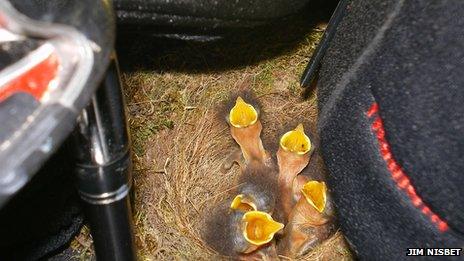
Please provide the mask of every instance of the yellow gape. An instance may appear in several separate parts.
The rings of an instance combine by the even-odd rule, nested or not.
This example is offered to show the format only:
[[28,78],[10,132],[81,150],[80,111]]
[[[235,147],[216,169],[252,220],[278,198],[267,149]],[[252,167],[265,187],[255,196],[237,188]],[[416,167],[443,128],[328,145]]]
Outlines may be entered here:
[[258,114],[254,107],[251,105],[247,103],[240,97],[239,96],[236,100],[235,106],[230,110],[229,117],[229,121],[231,125],[237,128],[244,128],[254,124],[257,120],[258,118]]
[[286,133],[281,137],[280,142],[280,146],[286,151],[292,152],[297,154],[302,155],[310,151],[311,147],[311,143],[309,137],[305,134],[303,125],[299,124],[295,129]]
[[255,204],[250,200],[243,195],[244,194],[238,194],[233,200],[230,206],[231,209],[237,210],[248,211],[257,210],[257,208]]
[[267,213],[259,211],[252,211],[245,213],[242,219],[242,229],[243,235],[248,242],[256,246],[260,246],[269,242],[273,239],[275,233],[283,229],[284,225],[280,223],[273,220],[271,216]]
[[312,205],[317,211],[321,213],[325,210],[326,202],[326,196],[327,190],[325,182],[311,181],[310,181],[305,184],[301,190],[303,195],[306,199],[308,203]]

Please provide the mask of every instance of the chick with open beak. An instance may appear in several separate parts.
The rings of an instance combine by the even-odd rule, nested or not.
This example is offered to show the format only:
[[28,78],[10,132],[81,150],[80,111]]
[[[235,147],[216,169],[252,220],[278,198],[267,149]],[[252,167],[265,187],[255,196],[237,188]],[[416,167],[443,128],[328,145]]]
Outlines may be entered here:
[[278,175],[276,167],[269,167],[256,161],[251,161],[245,168],[239,177],[238,184],[240,184],[234,194],[235,196],[231,204],[231,209],[240,209],[244,211],[257,210],[265,212],[272,215],[276,204],[278,189]]
[[240,97],[236,98],[235,106],[230,111],[227,120],[230,125],[231,134],[234,139],[239,145],[241,149],[245,163],[246,165],[253,160],[256,160],[265,164],[270,164],[270,157],[264,148],[260,137],[262,129],[261,123],[258,117],[258,112],[252,105],[247,103]]
[[[266,214],[269,218],[273,213],[275,208],[277,193],[278,195],[278,173],[275,165],[268,166],[254,159],[252,159],[249,163],[242,168],[242,172],[238,181],[239,187],[234,191],[235,195],[229,207],[233,210],[245,212],[247,216],[257,211]],[[241,260],[277,260],[278,258],[276,250],[275,240],[266,243],[266,245],[247,253],[242,253],[239,258]]]
[[285,218],[289,215],[292,208],[295,203],[295,194],[294,187],[298,187],[298,184],[294,184],[296,177],[308,164],[310,159],[311,143],[309,137],[305,134],[303,125],[299,124],[295,129],[288,132],[283,135],[280,140],[280,145],[277,154],[277,158],[279,170],[279,176],[278,181],[280,193],[280,199],[282,216]]
[[279,254],[292,258],[298,257],[307,253],[312,249],[330,236],[335,232],[335,227],[333,215],[333,209],[330,202],[325,182],[313,181],[308,181],[301,189],[301,196],[297,203],[290,214],[288,222],[284,232],[284,236],[281,240],[278,247]]
[[248,249],[243,253],[248,253],[254,250],[258,247],[268,243],[272,240],[275,234],[279,231],[284,228],[283,224],[273,220],[273,218],[267,213],[260,211],[249,211],[244,213],[241,222],[241,231],[243,236],[250,245],[253,246]]
[[[277,260],[278,258],[275,239],[274,241],[274,235],[279,232],[281,227],[285,225],[274,220],[270,214],[262,211],[257,211],[253,208],[254,204],[251,202],[246,202],[240,200],[237,211],[242,211],[245,213],[244,218],[247,222],[248,228],[242,230],[244,236],[247,241],[251,243],[251,247],[239,255],[239,260]],[[231,203],[231,210],[237,207],[236,202]],[[237,197],[232,201],[237,201],[238,197]],[[261,228],[257,227],[257,224],[260,224]]]
[[267,213],[260,211],[253,210],[249,211],[243,211],[239,209],[230,209],[230,201],[217,207],[207,221],[206,226],[205,240],[208,244],[212,248],[222,255],[245,259],[246,255],[264,246],[273,240],[275,234],[284,228],[284,225],[276,221]]

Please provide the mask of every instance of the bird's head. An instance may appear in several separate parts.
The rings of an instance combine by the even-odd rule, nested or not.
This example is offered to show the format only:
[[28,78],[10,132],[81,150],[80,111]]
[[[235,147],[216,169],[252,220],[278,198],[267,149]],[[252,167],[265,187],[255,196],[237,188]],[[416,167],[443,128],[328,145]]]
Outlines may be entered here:
[[252,125],[256,123],[258,119],[258,112],[252,105],[247,103],[239,96],[236,100],[234,107],[233,106],[229,113],[228,121],[233,127],[240,128],[245,128]]
[[314,181],[310,181],[305,184],[304,185],[301,190],[303,196],[309,204],[313,206],[319,213],[323,213],[326,207],[327,199],[327,190],[325,182]]
[[258,246],[264,245],[272,240],[275,234],[284,228],[284,224],[280,223],[276,221],[267,213],[259,211],[248,211],[243,215],[242,222],[242,233],[247,242],[253,245]]
[[302,124],[299,124],[295,129],[287,132],[281,137],[280,142],[280,146],[283,150],[294,153],[299,155],[303,155],[307,153],[311,150],[311,142],[309,138],[305,133],[304,128]]

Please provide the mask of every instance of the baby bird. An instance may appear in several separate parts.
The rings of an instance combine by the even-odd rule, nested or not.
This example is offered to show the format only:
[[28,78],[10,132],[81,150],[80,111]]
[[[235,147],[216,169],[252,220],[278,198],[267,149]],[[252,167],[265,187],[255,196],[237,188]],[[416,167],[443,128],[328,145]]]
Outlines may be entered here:
[[[222,255],[233,257],[239,259],[247,259],[247,255],[255,251],[259,248],[264,246],[273,240],[275,233],[283,229],[284,225],[278,222],[274,221],[272,217],[267,213],[260,211],[243,211],[239,209],[230,209],[230,200],[217,207],[207,220],[206,225],[206,230],[204,234],[204,239],[209,246]],[[254,255],[249,255],[250,258]]]
[[278,250],[280,254],[292,258],[302,256],[326,239],[335,232],[335,227],[333,215],[333,209],[328,198],[327,188],[325,182],[313,181],[307,181],[301,189],[301,196],[297,203],[290,214],[288,222],[284,232],[284,236],[279,243]]
[[[267,166],[253,159],[249,164],[245,166],[239,179],[240,186],[236,192],[237,194],[232,201],[230,207],[231,209],[244,212],[259,211],[271,215],[274,211],[276,201],[276,197],[278,189],[277,181],[278,175],[276,168]],[[275,239],[255,251],[245,254],[240,255],[239,260],[278,260],[276,249]]]
[[278,190],[278,174],[275,168],[264,165],[257,161],[252,161],[244,169],[238,181],[240,185],[236,192],[236,195],[231,204],[231,209],[239,209],[244,211],[257,210],[272,214],[274,210],[276,202],[276,197]]
[[283,135],[280,140],[280,146],[277,153],[277,158],[279,170],[279,176],[278,181],[279,185],[282,216],[286,218],[290,213],[295,201],[294,195],[295,195],[294,186],[298,187],[298,184],[294,184],[295,179],[300,172],[308,165],[310,159],[311,143],[309,137],[305,134],[303,125],[299,124],[295,129],[288,132]]
[[246,165],[253,160],[255,160],[267,165],[271,160],[269,153],[264,149],[260,135],[262,130],[262,126],[258,116],[258,112],[252,105],[247,103],[240,97],[236,98],[235,106],[230,111],[227,120],[230,126],[231,135],[239,145],[241,149],[245,163]]
[[248,254],[244,254],[240,255],[238,259],[244,261],[270,261],[279,260],[276,247],[275,240],[272,240],[271,242],[264,245],[257,250]]

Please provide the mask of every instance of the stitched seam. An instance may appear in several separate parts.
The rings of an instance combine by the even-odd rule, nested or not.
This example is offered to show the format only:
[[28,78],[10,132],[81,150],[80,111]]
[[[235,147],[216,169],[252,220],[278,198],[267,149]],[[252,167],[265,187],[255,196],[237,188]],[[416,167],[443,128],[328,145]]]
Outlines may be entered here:
[[371,126],[372,131],[375,133],[378,141],[380,154],[385,162],[389,172],[398,189],[402,191],[407,195],[414,207],[420,210],[422,214],[426,216],[438,229],[441,233],[447,231],[449,228],[448,224],[428,207],[417,193],[409,177],[394,158],[389,144],[385,136],[385,131],[382,119],[378,114],[379,110],[378,103],[374,102],[366,113],[369,118],[373,119]]

